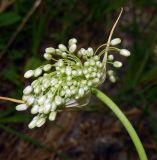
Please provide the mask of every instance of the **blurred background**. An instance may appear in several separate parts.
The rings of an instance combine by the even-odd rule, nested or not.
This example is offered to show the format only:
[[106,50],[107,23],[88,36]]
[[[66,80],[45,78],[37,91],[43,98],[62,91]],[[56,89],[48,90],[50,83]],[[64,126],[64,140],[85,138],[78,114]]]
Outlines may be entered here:
[[[45,48],[51,46],[56,48],[58,43],[66,43],[69,38],[77,37],[79,47],[86,47],[90,46],[96,49],[101,44],[106,42],[111,28],[119,13],[121,7],[124,7],[124,12],[116,29],[113,36],[114,38],[118,37],[122,38],[122,43],[121,47],[129,49],[133,55],[127,59],[122,59],[124,66],[118,73],[118,83],[112,84],[108,80],[102,85],[101,90],[111,97],[121,108],[135,127],[142,141],[150,160],[157,160],[157,61],[157,1],[153,0],[133,0],[131,1],[121,0],[34,0],[30,1],[26,0],[0,0],[0,96],[6,96],[21,99],[23,89],[29,82],[23,78],[23,74],[26,70],[35,68],[44,63],[43,54]],[[19,112],[15,111],[15,104],[7,102],[0,102],[0,160],[10,160],[14,159],[19,160],[116,160],[139,160],[132,142],[122,125],[112,112],[98,100],[94,98],[84,111],[78,112],[64,112],[60,113],[55,122],[48,123],[41,128],[30,130],[27,126],[31,118],[30,112]]]

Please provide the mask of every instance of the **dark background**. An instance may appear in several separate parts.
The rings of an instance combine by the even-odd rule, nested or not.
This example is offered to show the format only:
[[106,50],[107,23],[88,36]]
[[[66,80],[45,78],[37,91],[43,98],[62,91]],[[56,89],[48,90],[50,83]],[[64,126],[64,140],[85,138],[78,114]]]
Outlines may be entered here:
[[[56,48],[58,43],[66,43],[69,38],[76,37],[80,47],[86,47],[91,46],[96,49],[100,45],[106,42],[111,28],[119,13],[121,7],[124,7],[124,12],[116,29],[113,36],[114,38],[118,37],[122,38],[122,47],[130,50],[132,54],[128,59],[122,59],[125,65],[118,73],[119,79],[117,83],[113,84],[106,80],[101,89],[113,99],[121,108],[135,127],[142,141],[150,160],[157,160],[157,57],[157,1],[153,0],[134,0],[130,1],[120,0],[40,0],[0,0],[0,96],[6,96],[21,99],[23,89],[29,82],[23,78],[23,74],[26,70],[35,68],[45,62],[42,57],[45,48],[51,46]],[[41,128],[30,130],[27,126],[31,118],[30,112],[19,112],[15,111],[15,104],[7,102],[0,102],[0,160],[10,160],[14,159],[19,160],[62,160],[66,159],[75,160],[134,160],[138,159],[136,151],[127,133],[121,124],[112,112],[95,98],[87,107],[90,111],[72,112],[61,112],[54,123],[48,123]]]

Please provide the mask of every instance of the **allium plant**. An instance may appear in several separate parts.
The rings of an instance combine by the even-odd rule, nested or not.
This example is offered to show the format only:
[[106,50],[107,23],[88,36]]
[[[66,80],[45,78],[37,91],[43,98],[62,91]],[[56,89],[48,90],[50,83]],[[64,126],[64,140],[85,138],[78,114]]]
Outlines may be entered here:
[[[108,76],[112,83],[116,81],[113,69],[116,68],[120,68],[123,64],[119,61],[114,60],[114,55],[110,54],[105,58],[106,47],[102,48],[108,44],[101,45],[95,52],[92,47],[86,48],[88,49],[83,48],[77,49],[77,41],[74,37],[68,41],[68,45],[59,44],[57,49],[50,47],[45,49],[44,57],[49,63],[34,70],[28,70],[24,75],[25,78],[35,78],[35,80],[23,90],[23,98],[24,104],[16,105],[16,109],[20,111],[29,108],[31,109],[31,113],[35,115],[33,119],[29,124],[29,128],[40,127],[46,122],[46,119],[50,119],[49,120],[54,122],[57,112],[65,107],[75,107],[87,104],[93,88],[95,88],[102,84],[107,76]],[[108,52],[114,51],[123,56],[129,56],[130,52],[125,49],[120,49],[114,46],[119,44],[122,41],[118,38],[111,40]],[[110,65],[110,69],[106,70],[106,65]]]
[[69,40],[67,45],[59,44],[57,48],[50,47],[45,49],[44,58],[49,62],[45,65],[41,66],[34,70],[28,70],[24,75],[25,78],[34,78],[31,84],[27,86],[23,91],[23,95],[22,100],[17,100],[4,97],[0,97],[0,99],[10,100],[22,104],[16,105],[16,110],[21,111],[29,109],[34,116],[34,117],[28,126],[31,129],[37,127],[41,127],[45,123],[47,119],[54,121],[59,110],[63,110],[70,107],[74,108],[77,107],[82,107],[85,105],[87,105],[90,100],[90,95],[93,94],[99,98],[103,102],[113,111],[123,124],[130,136],[138,152],[139,156],[141,160],[148,160],[140,140],[131,124],[115,103],[108,97],[103,93],[96,88],[100,86],[107,78],[114,83],[116,82],[115,72],[115,68],[121,68],[123,63],[115,59],[113,54],[109,54],[112,53],[127,57],[130,56],[130,52],[126,49],[121,49],[115,46],[121,43],[121,38],[116,38],[111,40],[112,35],[118,21],[121,15],[122,10],[114,25],[110,33],[107,43],[101,45],[95,51],[92,47],[84,48],[77,48],[77,39],[73,38]]

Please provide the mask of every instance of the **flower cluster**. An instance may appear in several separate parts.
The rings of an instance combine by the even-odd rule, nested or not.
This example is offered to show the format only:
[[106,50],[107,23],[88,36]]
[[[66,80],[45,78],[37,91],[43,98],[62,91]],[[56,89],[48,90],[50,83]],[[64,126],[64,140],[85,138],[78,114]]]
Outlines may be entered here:
[[55,120],[56,115],[58,110],[62,109],[65,107],[73,107],[78,105],[80,100],[89,95],[92,87],[96,87],[103,83],[107,74],[112,83],[116,81],[114,72],[112,69],[106,70],[106,64],[110,64],[112,68],[113,67],[118,68],[122,66],[122,63],[118,61],[114,61],[114,55],[110,54],[106,56],[107,58],[102,60],[102,58],[111,51],[117,51],[121,55],[125,56],[129,56],[130,52],[125,49],[120,49],[113,47],[122,41],[118,38],[111,40],[110,45],[107,50],[106,44],[101,45],[95,52],[91,47],[84,49],[85,48],[77,49],[77,41],[74,37],[68,41],[68,47],[62,44],[59,44],[57,49],[50,47],[45,49],[44,57],[49,63],[34,70],[28,70],[24,75],[25,78],[30,78],[35,77],[36,79],[28,86],[23,90],[23,101],[26,103],[16,106],[16,110],[26,110],[27,108],[31,108],[31,113],[36,115],[33,119],[29,124],[29,128],[40,127],[45,123],[47,118],[51,121]]

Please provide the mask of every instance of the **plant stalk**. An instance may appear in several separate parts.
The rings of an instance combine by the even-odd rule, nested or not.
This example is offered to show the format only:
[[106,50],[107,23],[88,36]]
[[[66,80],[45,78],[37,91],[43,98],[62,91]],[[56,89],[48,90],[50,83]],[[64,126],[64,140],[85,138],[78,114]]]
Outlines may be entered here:
[[93,94],[109,107],[114,113],[122,123],[130,136],[134,144],[139,156],[140,160],[148,160],[146,153],[142,144],[135,130],[130,122],[127,118],[115,103],[107,96],[102,92],[99,90],[95,88],[93,88],[92,91]]

